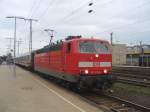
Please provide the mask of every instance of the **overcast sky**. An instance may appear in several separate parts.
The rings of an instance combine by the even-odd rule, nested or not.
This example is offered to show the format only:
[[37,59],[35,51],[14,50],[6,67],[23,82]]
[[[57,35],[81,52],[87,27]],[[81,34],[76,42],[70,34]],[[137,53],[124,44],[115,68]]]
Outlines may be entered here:
[[[23,17],[28,18],[38,19],[38,22],[33,22],[33,49],[37,49],[47,45],[49,40],[49,35],[43,30],[46,28],[55,29],[55,35],[54,40],[64,39],[67,35],[82,35],[89,38],[92,36],[97,38],[109,40],[110,38],[110,33],[113,32],[114,40],[115,43],[121,43],[131,45],[139,44],[139,40],[146,44],[150,44],[150,0],[0,0],[0,55],[6,54],[8,50],[9,40],[5,38],[13,37],[14,27],[14,19],[9,19],[5,16],[19,16]],[[29,22],[22,20],[17,20],[17,39],[22,38],[22,43],[20,47],[20,53],[24,53],[28,51],[29,31]],[[93,2],[93,6],[87,6],[91,1]],[[94,11],[92,13],[88,13],[89,9]]]

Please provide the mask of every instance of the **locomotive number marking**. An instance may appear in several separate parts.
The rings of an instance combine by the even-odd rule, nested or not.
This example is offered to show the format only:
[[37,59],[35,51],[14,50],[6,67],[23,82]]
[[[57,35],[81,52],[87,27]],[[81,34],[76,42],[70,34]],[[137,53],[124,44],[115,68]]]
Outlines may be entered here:
[[111,67],[111,62],[79,62],[78,65],[78,67]]

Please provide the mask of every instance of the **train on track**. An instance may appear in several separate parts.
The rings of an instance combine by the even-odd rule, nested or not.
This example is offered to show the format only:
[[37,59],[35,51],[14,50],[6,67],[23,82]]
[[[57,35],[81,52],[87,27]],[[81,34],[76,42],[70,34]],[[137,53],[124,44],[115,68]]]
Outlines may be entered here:
[[53,43],[40,49],[34,51],[30,54],[27,54],[23,56],[17,57],[15,60],[15,64],[20,65],[38,72],[43,73],[47,75],[55,78],[63,82],[68,83],[79,90],[85,89],[91,89],[95,88],[97,89],[104,90],[110,87],[111,87],[112,83],[113,83],[114,79],[111,73],[112,73],[112,58],[111,47],[108,41],[98,39],[90,38],[83,38],[80,36],[69,36],[63,41],[58,41],[60,42]]

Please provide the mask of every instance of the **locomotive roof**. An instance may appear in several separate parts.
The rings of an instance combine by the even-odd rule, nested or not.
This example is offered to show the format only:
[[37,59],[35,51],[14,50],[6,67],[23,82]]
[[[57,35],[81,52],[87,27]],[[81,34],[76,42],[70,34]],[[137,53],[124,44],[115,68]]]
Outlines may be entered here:
[[109,42],[106,40],[95,38],[73,38],[75,39],[67,40],[66,41],[66,42],[73,41],[86,40],[88,40],[91,41],[89,40],[94,41],[98,41]]
[[69,37],[65,38],[65,42],[72,41],[85,40],[93,40],[91,41],[95,40],[93,41],[99,41],[108,42],[108,41],[101,39],[93,37],[89,38],[83,37],[80,35],[78,36],[67,36]]
[[43,48],[36,50],[37,54],[39,52],[40,53],[41,52],[45,52],[51,50],[56,50],[61,48],[63,42],[69,42],[74,41],[85,40],[98,41],[102,41],[108,43],[108,41],[96,38],[72,38],[70,39],[66,39],[65,41],[61,41],[56,43],[52,43],[51,45],[44,46]]

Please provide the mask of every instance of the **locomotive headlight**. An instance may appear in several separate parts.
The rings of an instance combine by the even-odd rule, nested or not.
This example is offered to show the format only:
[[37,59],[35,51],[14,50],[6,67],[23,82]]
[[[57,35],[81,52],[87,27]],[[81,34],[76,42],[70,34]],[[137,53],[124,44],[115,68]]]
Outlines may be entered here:
[[105,68],[103,71],[106,75],[108,72]]
[[88,74],[90,72],[87,70],[85,70],[85,74]]
[[97,54],[94,56],[97,58],[100,56]]

